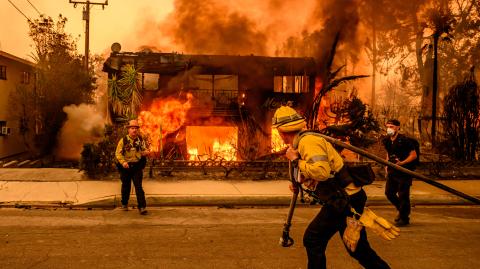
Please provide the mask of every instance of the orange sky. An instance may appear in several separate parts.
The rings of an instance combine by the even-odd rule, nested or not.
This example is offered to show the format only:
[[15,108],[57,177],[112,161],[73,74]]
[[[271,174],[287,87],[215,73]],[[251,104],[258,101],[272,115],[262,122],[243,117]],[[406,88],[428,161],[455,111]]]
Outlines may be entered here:
[[[109,0],[107,5],[103,11],[101,6],[95,6],[91,9],[90,34],[90,52],[98,54],[105,52],[110,52],[110,45],[115,42],[121,42],[123,51],[136,51],[138,43],[132,42],[132,38],[136,38],[137,34],[133,28],[140,23],[146,14],[155,14],[155,18],[162,19],[173,10],[173,0],[143,0],[139,1],[129,0]],[[22,58],[28,58],[32,50],[31,43],[28,33],[28,23],[24,16],[13,7],[8,0],[0,0],[0,7],[0,50],[4,51]],[[78,5],[76,8],[66,0],[29,0],[39,11],[55,19],[60,13],[69,19],[65,30],[75,37],[79,36],[78,45],[78,49],[83,55],[84,49],[84,34],[85,24],[82,18],[82,5]],[[9,0],[15,5],[27,16],[31,19],[38,18],[38,12],[25,0]],[[104,2],[104,0],[89,0],[92,2]]]

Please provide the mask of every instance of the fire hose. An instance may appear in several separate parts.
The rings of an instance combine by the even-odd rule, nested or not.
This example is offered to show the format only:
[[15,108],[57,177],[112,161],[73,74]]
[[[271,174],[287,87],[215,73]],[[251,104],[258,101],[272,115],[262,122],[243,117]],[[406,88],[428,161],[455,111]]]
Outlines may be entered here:
[[[426,183],[463,198],[477,205],[480,205],[480,200],[474,197],[461,192],[433,180],[419,173],[407,169],[393,163],[387,161],[377,156],[359,148],[343,142],[337,139],[321,134],[316,134],[319,135],[329,142],[333,144],[352,151],[377,162],[385,165],[421,180]],[[298,195],[300,191],[304,191],[300,183],[296,180],[293,166],[291,162],[289,162],[289,176],[294,188],[287,217],[279,243],[284,247],[289,247],[294,244],[294,240],[289,235],[289,233]],[[315,197],[314,193],[310,193],[318,203],[320,201]]]
[[443,190],[465,199],[473,203],[473,204],[480,205],[480,200],[474,197],[449,187],[445,185],[433,180],[428,177],[416,172],[412,171],[383,159],[362,149],[343,142],[338,139],[333,138],[322,134],[317,134],[322,137],[329,142],[333,144],[350,150],[370,159],[404,173],[421,180],[426,183]]
[[286,221],[284,225],[282,236],[280,239],[279,244],[284,247],[289,247],[293,245],[294,244],[294,240],[289,236],[289,231],[291,226],[291,222],[296,204],[297,199],[301,188],[301,184],[295,179],[294,170],[294,168],[291,161],[289,161],[289,173],[290,181],[291,181],[294,188],[290,204],[289,210]]
[[300,193],[302,204],[304,201],[304,192],[307,192],[308,196],[314,201],[324,206],[324,202],[317,196],[315,192],[308,189],[303,189],[302,185],[298,181],[296,177],[297,174],[293,166],[291,161],[289,161],[289,177],[293,187],[293,192],[290,204],[289,210],[285,224],[283,229],[282,236],[279,241],[279,244],[284,247],[289,247],[293,245],[294,241],[289,235],[291,225],[291,221],[293,217],[294,211],[298,197],[299,193]]

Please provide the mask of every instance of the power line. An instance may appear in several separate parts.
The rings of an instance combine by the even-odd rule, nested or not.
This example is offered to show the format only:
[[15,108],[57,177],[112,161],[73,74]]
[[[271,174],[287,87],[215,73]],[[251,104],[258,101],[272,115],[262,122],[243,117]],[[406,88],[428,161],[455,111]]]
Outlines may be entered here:
[[31,21],[22,11],[9,0],[7,1],[20,13],[26,18],[28,22],[32,22]]
[[102,10],[107,4],[108,6],[108,0],[107,0],[103,3],[98,3],[90,2],[90,0],[82,1],[73,0],[69,0],[69,3],[73,4],[74,8],[79,4],[85,5],[83,11],[83,20],[85,20],[85,51],[84,62],[86,70],[88,71],[89,67],[89,32],[90,16],[90,12],[91,6],[100,5],[102,6]]
[[29,1],[31,0],[26,0],[36,11],[39,15],[42,15],[41,11],[40,13],[39,10]]

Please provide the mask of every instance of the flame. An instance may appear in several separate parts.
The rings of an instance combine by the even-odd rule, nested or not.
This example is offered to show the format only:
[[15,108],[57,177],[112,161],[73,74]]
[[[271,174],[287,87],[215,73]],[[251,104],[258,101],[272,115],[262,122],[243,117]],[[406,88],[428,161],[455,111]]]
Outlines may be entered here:
[[208,159],[221,159],[229,161],[233,161],[237,160],[236,153],[237,135],[238,131],[236,127],[214,126],[187,126],[186,133],[187,148],[190,160],[199,160],[204,161]]
[[287,146],[288,145],[284,144],[283,140],[280,135],[277,129],[276,128],[272,128],[271,137],[271,150],[272,152],[276,152],[281,151],[281,150],[286,148]]
[[189,148],[188,151],[189,156],[189,160],[197,160],[198,156],[198,149],[196,148]]
[[186,120],[187,111],[191,108],[191,101],[193,98],[192,94],[188,93],[187,96],[187,100],[184,104],[179,100],[173,98],[161,99],[155,99],[150,107],[148,111],[140,111],[138,119],[141,127],[140,131],[150,139],[150,150],[154,152],[161,152],[163,145],[162,141],[167,134],[175,132],[183,126]]

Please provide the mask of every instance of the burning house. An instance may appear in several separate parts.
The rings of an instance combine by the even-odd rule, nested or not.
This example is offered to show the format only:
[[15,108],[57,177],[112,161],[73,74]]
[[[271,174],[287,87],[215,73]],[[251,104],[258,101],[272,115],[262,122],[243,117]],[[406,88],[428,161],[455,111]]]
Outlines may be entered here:
[[[142,132],[150,135],[152,148],[164,158],[184,160],[203,160],[207,158],[222,158],[226,160],[252,160],[268,154],[282,146],[278,144],[279,138],[271,128],[271,121],[275,108],[290,101],[295,107],[302,108],[312,99],[315,79],[315,62],[313,58],[300,58],[216,55],[190,55],[174,53],[131,52],[120,52],[118,45],[104,64],[104,71],[108,73],[109,79],[120,77],[124,68],[128,65],[136,68],[140,78],[142,98],[140,110],[137,114],[142,124]],[[119,122],[117,115],[111,114],[113,122]]]

